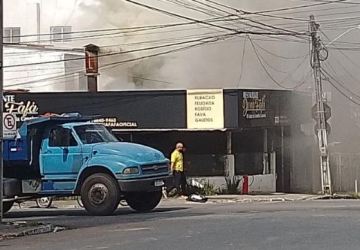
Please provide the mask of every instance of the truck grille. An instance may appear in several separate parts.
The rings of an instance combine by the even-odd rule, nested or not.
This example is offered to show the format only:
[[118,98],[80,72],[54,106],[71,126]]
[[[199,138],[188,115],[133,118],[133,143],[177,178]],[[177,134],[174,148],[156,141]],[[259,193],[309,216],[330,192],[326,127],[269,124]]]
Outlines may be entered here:
[[142,165],[141,168],[143,174],[145,175],[152,174],[167,173],[168,171],[168,166],[166,164],[160,165],[152,164],[154,165]]

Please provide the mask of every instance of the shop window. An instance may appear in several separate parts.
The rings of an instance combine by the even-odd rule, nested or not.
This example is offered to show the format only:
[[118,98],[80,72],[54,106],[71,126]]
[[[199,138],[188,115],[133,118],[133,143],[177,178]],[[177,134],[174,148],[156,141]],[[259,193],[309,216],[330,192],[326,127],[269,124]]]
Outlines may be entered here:
[[20,43],[20,27],[5,27],[3,33],[3,42],[6,43]]
[[235,155],[235,174],[238,175],[256,175],[263,174],[264,169],[263,160],[264,154],[261,152],[250,152],[248,153],[240,153]]
[[51,42],[67,42],[71,40],[71,33],[72,27],[70,26],[51,26],[50,29],[50,38]]
[[184,161],[186,173],[189,176],[224,176],[225,156],[226,155],[214,155],[210,154],[198,155],[191,155],[185,154],[184,157]]

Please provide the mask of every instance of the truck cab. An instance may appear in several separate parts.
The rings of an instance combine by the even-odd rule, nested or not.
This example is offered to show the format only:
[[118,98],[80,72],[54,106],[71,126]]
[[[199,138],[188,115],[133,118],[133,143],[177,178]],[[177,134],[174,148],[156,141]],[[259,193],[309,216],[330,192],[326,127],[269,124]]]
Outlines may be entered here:
[[162,195],[161,188],[171,182],[171,173],[169,161],[160,151],[140,144],[121,142],[103,125],[90,122],[90,118],[77,115],[64,115],[60,116],[41,117],[25,121],[19,129],[17,138],[9,140],[4,140],[4,211],[9,210],[14,201],[18,199],[28,199],[47,196],[65,196],[80,195],[85,208],[92,215],[108,215],[113,213],[121,200],[125,200],[130,207],[137,211],[149,211],[156,207],[160,201]]

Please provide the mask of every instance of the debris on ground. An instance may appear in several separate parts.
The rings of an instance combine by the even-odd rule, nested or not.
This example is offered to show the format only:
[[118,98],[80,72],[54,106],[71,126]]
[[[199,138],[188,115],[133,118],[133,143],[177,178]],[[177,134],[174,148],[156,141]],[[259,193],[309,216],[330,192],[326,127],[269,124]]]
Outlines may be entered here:
[[61,226],[57,226],[52,224],[46,224],[37,222],[15,221],[13,222],[5,222],[1,224],[0,225],[0,241],[8,239],[20,237],[25,236],[35,235],[49,233],[54,233],[66,230],[66,228]]

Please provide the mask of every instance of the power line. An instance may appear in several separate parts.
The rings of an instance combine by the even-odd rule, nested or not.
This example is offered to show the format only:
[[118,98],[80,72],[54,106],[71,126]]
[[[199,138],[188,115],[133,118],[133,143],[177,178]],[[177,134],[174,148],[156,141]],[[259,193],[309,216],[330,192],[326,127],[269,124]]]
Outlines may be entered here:
[[266,10],[254,12],[251,14],[260,14],[274,12],[285,11],[289,10],[293,10],[307,8],[317,6],[326,5],[336,3],[343,1],[344,0],[335,0],[335,1],[323,3],[319,3],[307,5],[303,5],[291,7],[282,8],[269,10]]
[[246,48],[246,44],[248,37],[248,35],[246,35],[243,42],[243,48],[242,53],[241,64],[240,73],[237,86],[240,87],[241,80],[243,75],[244,67],[244,63]]
[[[277,30],[279,30],[287,32],[292,32],[297,33],[294,31],[281,28],[271,25],[265,23],[250,19],[251,18],[246,18],[242,16],[236,15],[238,16],[242,19],[267,27]],[[211,8],[215,9],[224,13],[227,14],[231,15],[232,13],[229,12],[224,10],[205,3],[201,2],[198,0],[190,0],[192,1],[205,6]],[[240,11],[236,11],[236,13],[240,12]],[[246,12],[242,11],[241,12],[245,13]],[[208,2],[210,2],[209,0]]]
[[[198,22],[193,21],[191,22],[187,22],[168,24],[152,25],[142,26],[130,27],[118,28],[98,29],[83,31],[66,32],[58,33],[44,33],[38,35],[42,36],[49,36],[58,34],[63,35],[72,34],[70,35],[76,34],[99,33],[101,34],[97,34],[80,36],[65,37],[60,40],[66,41],[69,40],[74,40],[88,38],[94,38],[99,37],[110,36],[118,34],[122,34],[127,35],[130,33],[140,32],[144,32],[159,29],[163,29],[182,26],[186,26],[191,25],[198,24]],[[219,22],[226,21],[231,16],[222,16],[220,17],[213,18],[202,20],[208,22]],[[38,36],[37,34],[29,34],[25,35],[11,36],[17,38],[22,38]],[[50,42],[54,40],[59,40],[57,39],[43,39],[39,41],[42,42]],[[32,41],[28,41],[20,43],[20,44],[36,42],[39,42],[37,39]],[[111,31],[113,33],[107,33]],[[15,43],[11,43],[12,45]],[[6,38],[8,37],[3,37]]]
[[355,97],[359,98],[360,101],[360,95],[357,94],[350,89],[344,84],[334,77],[323,68],[322,67],[322,72],[326,74],[323,74],[334,81],[344,89],[355,96]]
[[327,78],[327,82],[331,83],[329,84],[331,85],[342,95],[347,99],[353,103],[357,105],[360,105],[360,102],[356,102],[351,96],[349,96],[337,86],[336,85],[336,84],[331,81],[330,78]]
[[194,21],[199,23],[200,24],[206,25],[226,30],[234,32],[238,32],[236,33],[241,34],[247,33],[245,34],[261,35],[265,35],[263,34],[270,35],[289,35],[293,36],[298,35],[308,35],[305,33],[283,32],[284,33],[277,32],[279,33],[269,32],[265,32],[239,31],[239,30],[226,27],[219,25],[214,24],[204,21],[184,16],[164,10],[157,8],[144,4],[131,0],[123,0],[130,3],[155,11],[162,13],[166,15],[183,19],[190,21]]
[[[252,46],[254,52],[260,64],[265,72],[272,81],[277,85],[282,88],[291,90],[295,88],[293,87],[287,87],[283,85],[283,83],[278,82],[270,73],[265,66],[263,62],[264,59],[261,56],[258,52],[251,38],[249,36],[249,40]],[[286,79],[285,77],[284,81]]]
[[124,61],[113,62],[106,64],[99,68],[106,68],[116,66],[120,64],[136,61],[144,59],[147,59],[152,57],[165,55],[171,53],[182,51],[187,49],[195,47],[209,43],[217,42],[218,41],[227,39],[232,37],[235,35],[237,35],[237,33],[235,33],[231,34],[224,35],[221,37],[216,38],[206,41],[202,41],[195,44],[179,48],[166,51],[144,56],[132,59],[122,60]]
[[[317,2],[328,3],[332,3],[336,1],[322,0],[303,0],[302,1],[313,2]],[[346,0],[343,0],[338,2],[340,4],[348,4],[355,5],[359,5],[360,3],[348,2]]]
[[284,59],[289,60],[293,59],[297,59],[302,58],[308,56],[308,54],[302,55],[300,56],[290,57],[276,54],[271,51],[266,49],[253,41],[256,46],[267,53],[273,56]]
[[[143,51],[158,49],[167,47],[176,46],[184,44],[197,42],[210,39],[219,38],[223,36],[224,35],[207,37],[204,38],[196,39],[185,41],[174,43],[156,46],[148,47],[137,49],[125,51],[117,52],[102,54],[97,56],[98,58],[103,57],[118,55],[126,54],[131,53]],[[39,62],[29,63],[19,64],[9,65],[5,65],[4,68],[22,67],[25,66],[47,64],[62,62],[68,61],[83,60],[86,58],[84,57],[79,57],[77,58],[72,58],[57,60]],[[226,34],[229,35],[237,35],[238,33],[237,31],[236,33]]]
[[[218,41],[227,39],[232,37],[237,34],[229,34],[218,37],[217,37],[203,41],[200,40],[195,44],[182,47],[161,52],[148,55],[135,58],[128,59],[109,63],[103,65],[98,69],[102,69],[106,70],[117,66],[123,64],[151,58],[154,57],[161,56],[181,51],[185,50],[210,43],[216,42]],[[8,87],[19,86],[40,82],[51,80],[60,80],[60,79],[69,77],[76,73],[80,73],[85,71],[76,71],[78,72],[74,72],[54,77],[50,77],[27,82],[8,85],[6,86]]]

